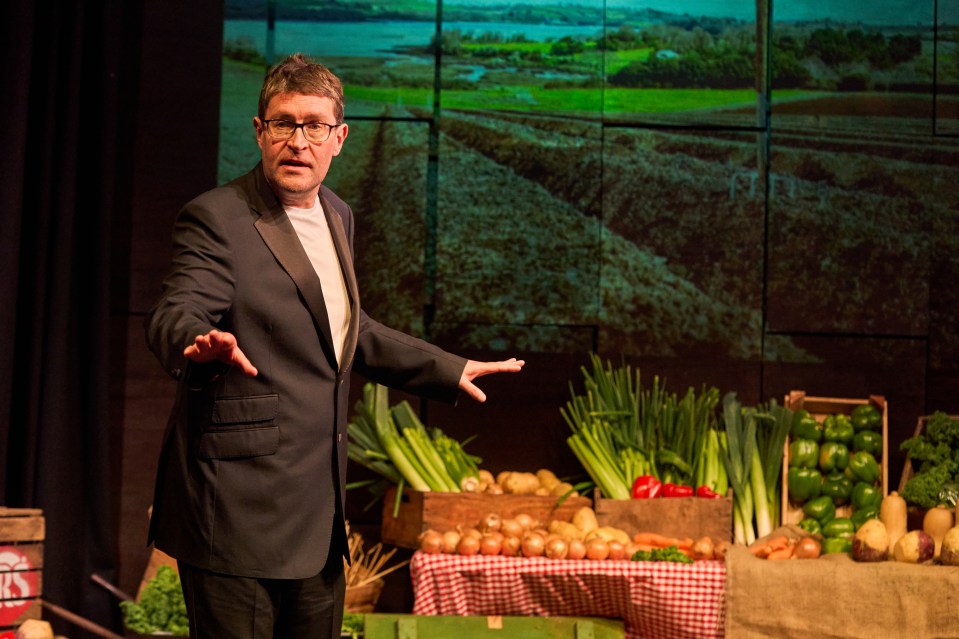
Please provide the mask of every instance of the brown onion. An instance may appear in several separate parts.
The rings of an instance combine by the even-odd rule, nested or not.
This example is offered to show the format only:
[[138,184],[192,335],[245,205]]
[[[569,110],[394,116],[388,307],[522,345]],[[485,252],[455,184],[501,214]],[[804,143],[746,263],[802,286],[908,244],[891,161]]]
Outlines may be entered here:
[[538,523],[528,514],[524,513],[520,513],[513,517],[514,521],[524,530],[529,530],[535,527]]
[[487,533],[485,532],[497,531],[501,529],[502,519],[497,513],[488,513],[479,523],[478,529],[482,532]]
[[521,525],[514,519],[503,519],[499,529],[504,535],[508,536],[521,537],[524,531]]
[[568,543],[562,537],[553,537],[547,541],[545,548],[545,555],[551,559],[564,559],[568,553]]
[[467,556],[472,556],[478,554],[480,547],[480,540],[473,536],[462,535],[459,543],[457,546],[457,552],[462,555]]
[[460,533],[454,530],[447,531],[442,534],[443,544],[443,552],[449,554],[455,554],[457,551],[457,546],[461,537]]
[[608,559],[613,560],[621,560],[626,558],[626,549],[623,543],[615,540],[611,540],[607,542],[608,550]]
[[418,538],[420,550],[428,554],[437,554],[443,551],[443,538],[441,534],[434,530],[430,529],[421,533]]
[[814,559],[819,557],[821,553],[821,543],[812,536],[807,536],[802,538],[797,542],[792,555],[798,559]]
[[592,560],[605,560],[609,554],[609,545],[605,541],[598,537],[595,537],[586,542],[586,558]]
[[574,560],[582,560],[586,555],[586,545],[581,539],[571,539],[568,544],[567,559]]
[[542,536],[534,533],[530,533],[525,536],[522,541],[522,552],[525,557],[534,557],[543,556],[545,549],[545,541]]
[[502,542],[501,537],[493,534],[486,534],[480,540],[479,552],[483,555],[496,555],[500,554],[502,547]]
[[517,536],[506,536],[503,540],[501,550],[501,555],[513,557],[520,555],[521,551],[521,539]]

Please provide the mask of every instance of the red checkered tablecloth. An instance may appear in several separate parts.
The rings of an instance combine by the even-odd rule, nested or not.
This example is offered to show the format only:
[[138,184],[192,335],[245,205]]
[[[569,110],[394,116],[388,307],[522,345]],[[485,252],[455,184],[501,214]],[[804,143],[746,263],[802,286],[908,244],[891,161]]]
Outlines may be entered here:
[[432,555],[417,551],[411,559],[411,573],[414,591],[414,615],[472,615],[585,616],[623,618],[627,639],[698,639],[721,638],[724,634],[725,610],[724,594],[725,565],[717,561],[700,561],[693,564],[658,562],[559,560],[489,556]]

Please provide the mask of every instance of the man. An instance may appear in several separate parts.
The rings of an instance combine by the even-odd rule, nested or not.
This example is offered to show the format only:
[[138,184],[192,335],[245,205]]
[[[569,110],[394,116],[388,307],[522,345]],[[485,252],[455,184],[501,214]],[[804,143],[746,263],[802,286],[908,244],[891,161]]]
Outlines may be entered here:
[[150,534],[157,547],[178,560],[193,636],[204,639],[318,638],[339,636],[344,594],[343,558],[348,552],[343,515],[350,373],[354,370],[368,379],[431,399],[453,402],[460,389],[479,402],[486,397],[472,382],[484,374],[520,371],[523,361],[479,362],[464,359],[375,322],[362,311],[352,262],[353,218],[351,208],[321,183],[347,136],[341,82],[327,69],[296,53],[274,67],[264,81],[254,126],[262,160],[250,173],[194,199],[182,209],[175,224],[173,267],[146,322],[147,342],[164,367],[179,381],[177,396],[160,459]]

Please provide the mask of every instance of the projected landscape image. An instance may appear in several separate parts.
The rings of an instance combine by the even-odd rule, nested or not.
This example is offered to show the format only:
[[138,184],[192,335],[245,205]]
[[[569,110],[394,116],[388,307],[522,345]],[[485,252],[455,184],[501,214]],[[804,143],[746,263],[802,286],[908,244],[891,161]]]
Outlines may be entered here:
[[669,357],[690,353],[741,361],[824,362],[832,356],[802,335],[843,334],[911,338],[927,335],[933,317],[940,334],[929,335],[930,357],[944,367],[959,357],[955,323],[940,319],[954,308],[957,243],[959,160],[959,9],[930,1],[875,0],[867,16],[844,3],[780,0],[772,13],[753,0],[518,2],[471,0],[436,2],[278,1],[270,31],[265,0],[226,1],[220,177],[225,182],[251,167],[259,159],[250,124],[265,65],[294,50],[317,56],[344,79],[350,136],[326,183],[352,204],[357,215],[357,253],[367,309],[389,324],[476,349],[572,352],[594,348],[636,356]]

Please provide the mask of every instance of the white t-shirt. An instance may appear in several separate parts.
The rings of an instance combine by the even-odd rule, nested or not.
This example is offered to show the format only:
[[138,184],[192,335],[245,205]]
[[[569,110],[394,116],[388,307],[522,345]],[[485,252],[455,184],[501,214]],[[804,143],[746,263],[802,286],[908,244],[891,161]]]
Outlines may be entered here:
[[337,362],[340,362],[343,348],[350,321],[350,311],[346,286],[329,227],[318,196],[312,209],[284,207],[289,218],[320,280],[330,326]]

